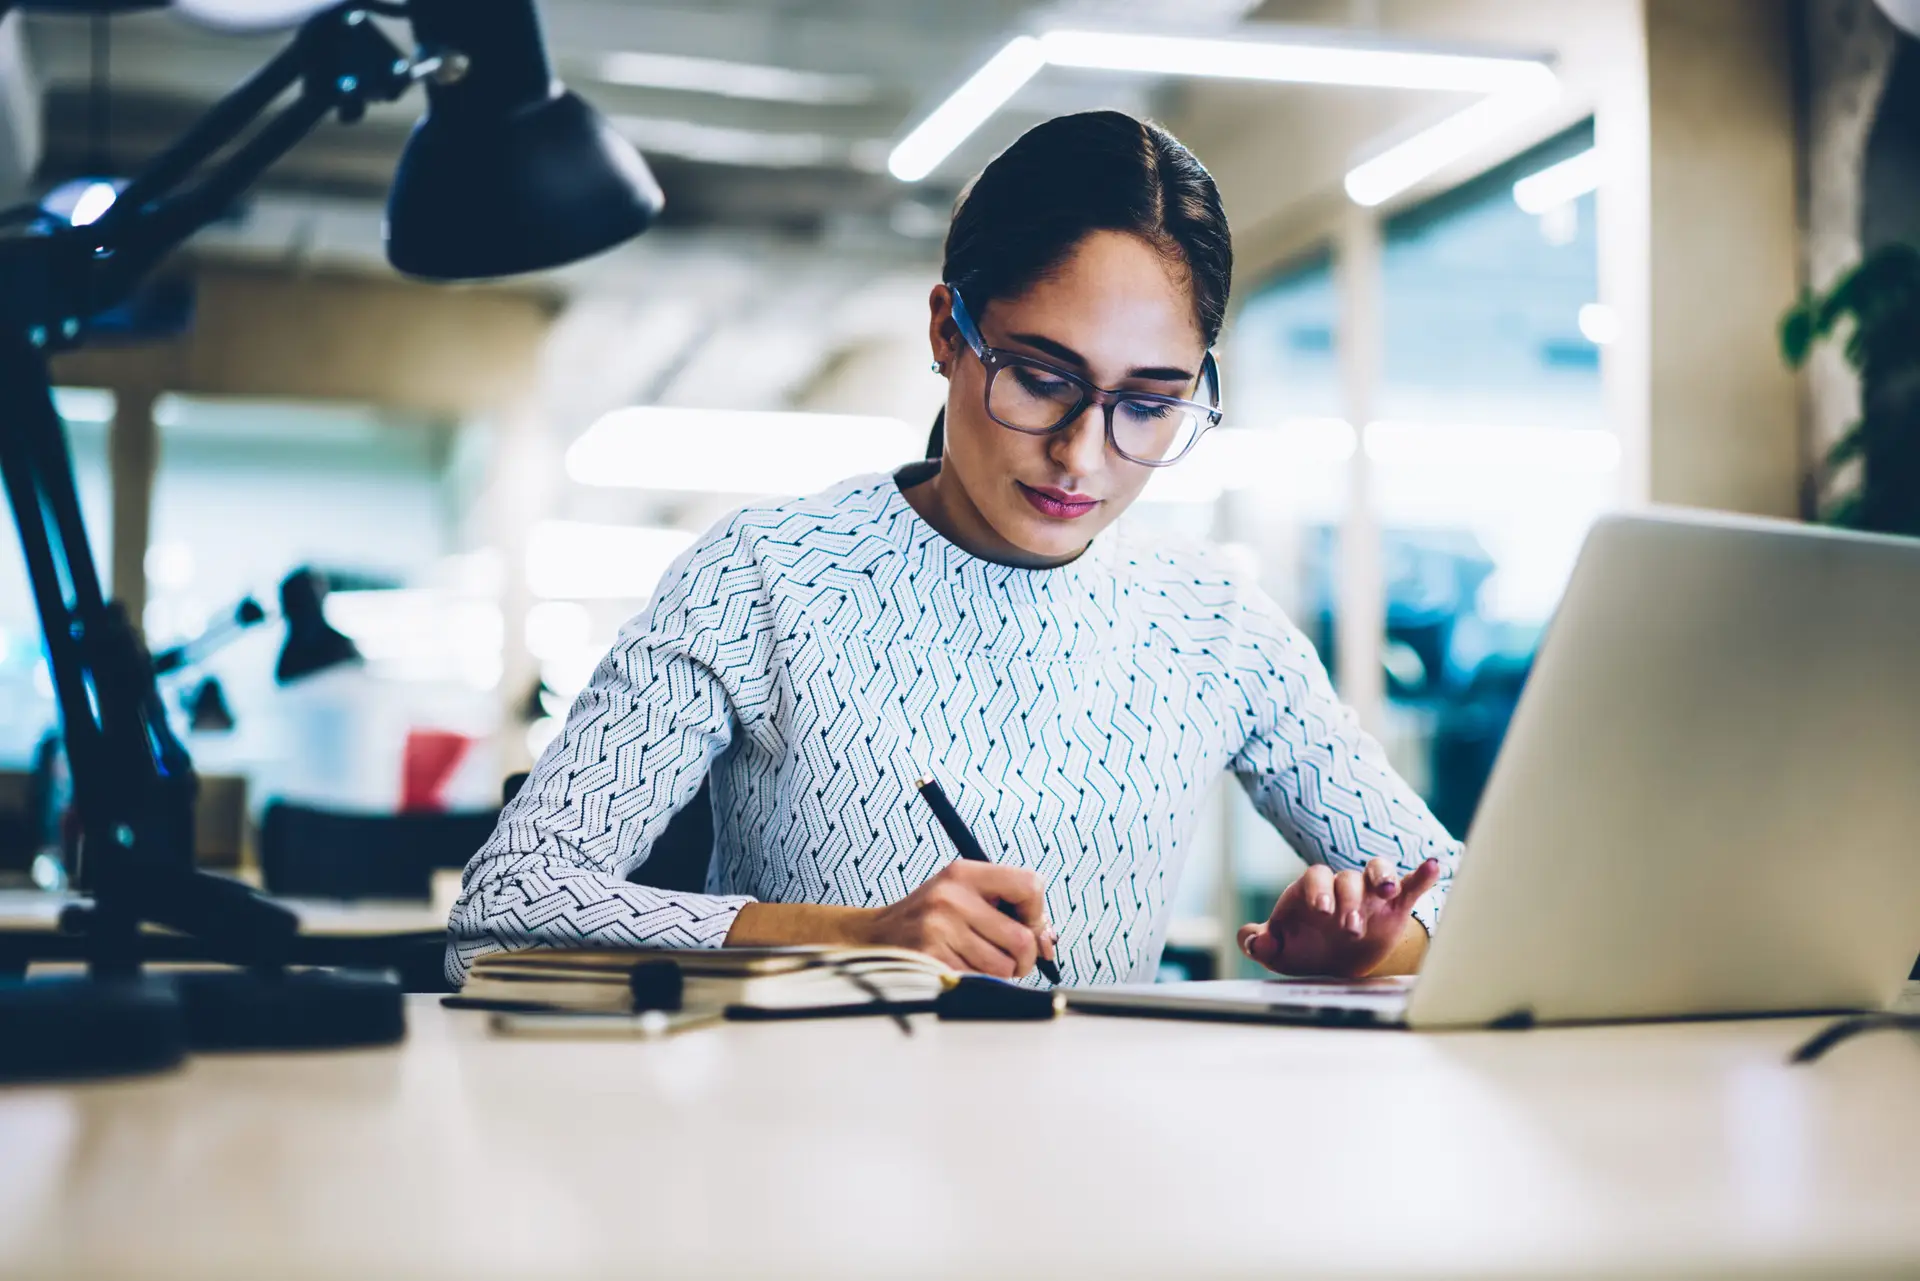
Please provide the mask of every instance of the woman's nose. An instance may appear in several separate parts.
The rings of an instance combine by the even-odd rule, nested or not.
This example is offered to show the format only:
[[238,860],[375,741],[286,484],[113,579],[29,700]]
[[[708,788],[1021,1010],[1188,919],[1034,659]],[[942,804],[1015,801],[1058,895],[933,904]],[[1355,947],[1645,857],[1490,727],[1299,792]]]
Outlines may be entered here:
[[1058,429],[1051,438],[1049,452],[1054,462],[1076,479],[1097,475],[1103,466],[1106,446],[1104,409],[1096,404],[1089,404],[1071,423]]

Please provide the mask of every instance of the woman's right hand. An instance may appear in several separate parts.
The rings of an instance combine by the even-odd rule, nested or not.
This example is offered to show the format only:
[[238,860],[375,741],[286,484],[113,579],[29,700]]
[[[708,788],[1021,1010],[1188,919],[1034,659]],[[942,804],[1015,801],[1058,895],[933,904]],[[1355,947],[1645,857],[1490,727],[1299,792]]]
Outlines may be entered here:
[[[1054,958],[1055,936],[1045,920],[1043,886],[1037,874],[1021,868],[955,860],[899,902],[873,912],[862,929],[865,942],[921,950],[954,969],[1007,978],[1023,977],[1033,969],[1037,957]],[[1007,904],[1018,917],[1001,909]]]

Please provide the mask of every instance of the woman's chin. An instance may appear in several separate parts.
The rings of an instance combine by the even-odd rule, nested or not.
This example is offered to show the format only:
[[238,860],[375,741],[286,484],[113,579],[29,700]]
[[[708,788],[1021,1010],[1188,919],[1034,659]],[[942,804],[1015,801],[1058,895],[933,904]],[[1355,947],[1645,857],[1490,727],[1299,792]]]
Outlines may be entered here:
[[1024,557],[1039,562],[1068,560],[1080,554],[1098,531],[1091,522],[1077,522],[1067,523],[1028,517],[1018,521],[1012,529],[1003,531],[1002,536]]

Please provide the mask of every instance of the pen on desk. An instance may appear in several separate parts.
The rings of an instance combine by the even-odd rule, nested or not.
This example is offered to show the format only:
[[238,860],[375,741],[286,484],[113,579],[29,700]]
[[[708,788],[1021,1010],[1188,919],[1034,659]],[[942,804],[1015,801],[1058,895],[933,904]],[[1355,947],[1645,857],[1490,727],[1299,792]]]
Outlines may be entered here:
[[[963,859],[976,862],[991,862],[955,809],[936,780],[927,776],[917,781],[916,788]],[[1035,966],[1052,984],[1059,985],[1063,980],[1056,962],[1046,957],[1038,957]],[[999,904],[1002,913],[1017,919],[1017,911],[1008,903]]]

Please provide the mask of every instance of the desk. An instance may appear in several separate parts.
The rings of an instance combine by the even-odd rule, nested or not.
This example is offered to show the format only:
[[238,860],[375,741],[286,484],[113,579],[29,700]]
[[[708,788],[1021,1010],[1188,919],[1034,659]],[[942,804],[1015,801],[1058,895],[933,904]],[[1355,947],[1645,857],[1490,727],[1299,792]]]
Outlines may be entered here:
[[1048,1025],[942,1024],[921,1017],[910,1039],[881,1019],[721,1026],[654,1043],[492,1039],[481,1016],[412,997],[409,1041],[393,1049],[317,1055],[202,1057],[171,1076],[117,1084],[0,1090],[0,1275],[39,1278],[787,1276],[1072,1278],[1707,1274],[1874,1275],[1920,1272],[1920,1043],[1886,1032],[1848,1043],[1813,1068],[1787,1068],[1785,1054],[1819,1023],[1805,1020],[1440,1035],[1293,1029],[1070,1016]]

